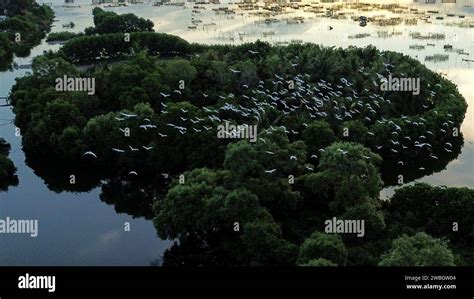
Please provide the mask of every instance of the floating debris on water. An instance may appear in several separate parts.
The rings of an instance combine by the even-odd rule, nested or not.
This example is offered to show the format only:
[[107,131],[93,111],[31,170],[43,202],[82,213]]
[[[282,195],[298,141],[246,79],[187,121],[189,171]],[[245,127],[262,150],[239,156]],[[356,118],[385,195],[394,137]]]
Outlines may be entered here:
[[262,36],[264,37],[271,36],[275,35],[275,31],[264,31],[263,33],[262,31]]
[[436,62],[440,62],[447,61],[449,59],[449,55],[443,54],[436,54],[434,55],[425,57],[425,61]]
[[364,33],[358,33],[360,34],[350,35],[347,37],[351,39],[356,38],[364,38],[372,36],[370,35],[372,34]]
[[425,49],[425,46],[423,45],[413,44],[415,45],[411,45],[410,44],[409,49],[417,50],[421,50]]
[[417,25],[417,23],[418,19],[414,18],[409,18],[404,20],[405,25]]
[[444,40],[445,38],[445,34],[437,33],[428,33],[428,35],[423,35],[419,32],[411,32],[410,35],[413,39],[418,39],[423,40],[427,39],[440,40]]
[[392,30],[394,31],[390,32],[387,30],[383,30],[381,31],[377,31],[378,38],[389,38],[395,36],[402,35],[403,33],[404,32],[398,31]]

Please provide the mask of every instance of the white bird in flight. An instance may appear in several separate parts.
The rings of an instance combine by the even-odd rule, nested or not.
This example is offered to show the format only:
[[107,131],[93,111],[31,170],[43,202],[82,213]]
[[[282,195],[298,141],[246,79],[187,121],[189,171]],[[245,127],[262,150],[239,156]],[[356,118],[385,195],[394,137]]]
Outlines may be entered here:
[[86,152],[82,155],[86,155],[93,156],[95,158],[97,158],[97,155],[91,151],[88,151]]
[[137,117],[139,115],[133,114],[128,114],[121,112],[119,113],[127,118]]
[[338,149],[338,151],[342,153],[344,155],[345,155],[349,152],[347,151],[345,151],[341,149]]

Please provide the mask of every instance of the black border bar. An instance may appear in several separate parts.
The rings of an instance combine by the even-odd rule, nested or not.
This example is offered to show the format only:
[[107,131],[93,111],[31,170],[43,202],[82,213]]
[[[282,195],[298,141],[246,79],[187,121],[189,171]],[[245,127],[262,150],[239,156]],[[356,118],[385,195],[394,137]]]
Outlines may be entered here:
[[[175,297],[222,298],[226,297],[265,298],[285,297],[290,298],[324,298],[346,298],[474,298],[474,267],[456,267],[437,268],[429,267],[410,268],[396,267],[297,267],[293,268],[263,267],[203,268],[192,269],[186,268],[138,267],[0,267],[0,298],[87,298],[96,297],[105,298],[109,297],[134,298],[170,298]],[[55,276],[56,288],[55,293],[50,293],[45,289],[35,290],[18,288],[19,277],[26,274],[38,276]],[[427,284],[425,283],[457,285],[455,290],[407,290],[406,284]],[[407,282],[406,276],[418,276],[430,279],[436,276],[455,277],[456,280]]]

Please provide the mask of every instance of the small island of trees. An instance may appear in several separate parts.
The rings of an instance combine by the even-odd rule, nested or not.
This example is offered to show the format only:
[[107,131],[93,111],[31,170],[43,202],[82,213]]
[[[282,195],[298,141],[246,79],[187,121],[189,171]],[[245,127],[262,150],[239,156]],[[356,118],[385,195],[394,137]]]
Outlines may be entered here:
[[0,70],[5,70],[9,68],[13,60],[14,55],[25,57],[29,55],[32,48],[40,43],[41,39],[43,39],[50,28],[54,18],[54,12],[48,5],[39,5],[33,0],[20,0],[8,1],[2,0],[0,3],[0,12],[5,12],[7,17],[5,21],[0,21]]

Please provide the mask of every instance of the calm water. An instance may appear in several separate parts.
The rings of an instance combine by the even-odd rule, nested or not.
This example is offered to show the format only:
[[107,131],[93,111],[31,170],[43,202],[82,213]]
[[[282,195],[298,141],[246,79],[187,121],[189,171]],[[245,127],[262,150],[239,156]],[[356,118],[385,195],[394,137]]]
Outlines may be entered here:
[[[32,239],[29,235],[15,234],[0,234],[0,265],[148,265],[153,261],[161,258],[163,252],[171,242],[159,239],[151,221],[133,218],[126,214],[117,214],[112,206],[99,200],[100,187],[86,193],[54,193],[47,188],[41,178],[35,175],[32,169],[25,164],[25,156],[21,147],[21,138],[15,137],[13,124],[0,126],[0,136],[8,141],[12,147],[10,157],[18,168],[19,186],[10,188],[8,192],[0,192],[0,220],[8,217],[15,219],[37,219],[39,228],[38,237]],[[23,76],[27,71],[19,71],[0,73],[0,97],[8,94],[17,77]],[[14,116],[10,108],[0,108],[0,125],[7,123],[6,119],[12,120]],[[45,49],[50,48],[47,44],[43,44],[32,51],[32,56],[40,55]],[[31,59],[16,59],[18,64],[27,64]],[[124,232],[124,222],[130,222],[130,232]]]
[[[19,185],[0,194],[0,218],[39,219],[39,234],[36,239],[25,235],[0,235],[0,265],[147,265],[152,261],[160,259],[164,251],[171,243],[158,238],[150,220],[134,219],[130,215],[116,213],[113,206],[100,201],[98,188],[86,193],[52,192],[25,162],[25,157],[21,147],[21,138],[14,136],[14,126],[8,123],[14,116],[10,108],[0,108],[0,135],[12,145],[11,157],[18,169]],[[455,26],[446,26],[446,22],[461,21],[456,18],[415,26],[404,26],[378,27],[369,25],[363,29],[350,20],[338,20],[315,18],[313,14],[301,12],[276,17],[281,19],[291,16],[304,16],[306,21],[302,24],[288,25],[283,21],[269,25],[255,23],[263,18],[237,15],[234,19],[214,15],[210,9],[194,16],[204,24],[217,23],[204,31],[201,26],[196,30],[188,30],[192,15],[190,5],[185,9],[178,7],[152,7],[148,4],[110,9],[120,13],[132,12],[142,17],[150,18],[155,24],[155,30],[178,35],[192,42],[213,43],[237,43],[253,41],[259,39],[271,42],[281,42],[295,39],[322,44],[326,46],[364,46],[372,44],[381,49],[402,52],[423,61],[427,55],[444,54],[443,45],[450,44],[467,52],[469,56],[449,53],[449,60],[441,63],[425,63],[431,70],[444,73],[446,77],[455,83],[468,102],[469,107],[461,130],[464,136],[464,146],[460,155],[448,164],[444,170],[417,180],[441,185],[474,187],[474,91],[473,87],[474,63],[462,61],[463,58],[474,59],[474,28],[462,28]],[[79,32],[92,25],[90,0],[75,0],[82,7],[74,9],[67,9],[60,6],[64,1],[46,0],[52,2],[58,21],[52,31],[63,31],[62,24],[72,21],[77,25],[72,31]],[[0,97],[8,95],[16,77],[24,75],[26,70],[0,73]],[[466,21],[473,21],[472,9],[464,8],[471,1],[466,1],[456,5],[442,6],[443,11],[466,14]],[[410,32],[431,33],[444,33],[447,40],[412,40]],[[15,60],[19,64],[28,64],[33,56],[40,55],[44,50],[58,48],[44,43],[32,50],[32,57]],[[409,45],[432,43],[436,45],[420,51],[409,49]],[[379,38],[377,31],[386,31],[397,34],[387,38]],[[368,33],[369,37],[357,39],[348,37],[358,33]],[[131,232],[124,232],[124,222],[131,222]],[[382,192],[385,197],[394,191],[391,187]],[[440,9],[440,5],[428,5],[425,9]],[[263,32],[273,31],[274,35],[263,37]],[[388,16],[389,12],[375,12]],[[355,15],[371,15],[365,12]]]

